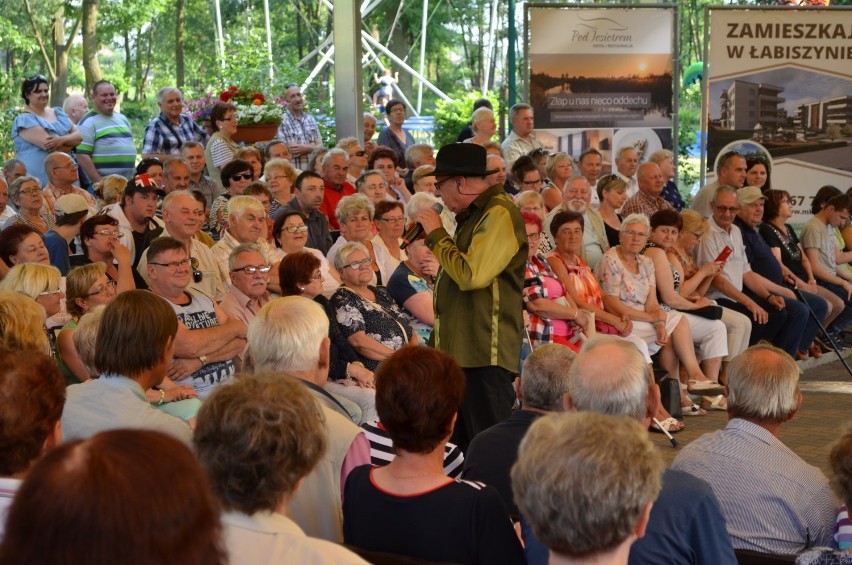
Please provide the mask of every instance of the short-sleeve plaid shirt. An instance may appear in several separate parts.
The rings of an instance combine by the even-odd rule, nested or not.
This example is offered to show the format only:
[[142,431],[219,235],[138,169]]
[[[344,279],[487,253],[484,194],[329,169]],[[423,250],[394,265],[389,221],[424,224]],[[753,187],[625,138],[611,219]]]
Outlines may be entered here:
[[188,115],[182,113],[179,117],[179,124],[173,124],[162,113],[151,121],[145,129],[143,141],[142,154],[164,154],[177,155],[182,144],[188,141],[197,141],[205,145],[209,135]]

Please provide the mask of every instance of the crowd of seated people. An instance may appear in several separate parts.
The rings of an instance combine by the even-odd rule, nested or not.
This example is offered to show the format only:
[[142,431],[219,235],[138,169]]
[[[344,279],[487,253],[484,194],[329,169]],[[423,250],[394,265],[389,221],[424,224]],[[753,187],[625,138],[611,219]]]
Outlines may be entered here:
[[[356,564],[389,554],[427,561],[463,563],[535,563],[535,549],[571,557],[605,553],[647,563],[660,519],[648,504],[657,497],[671,505],[672,489],[688,490],[707,505],[693,515],[728,520],[702,536],[682,533],[693,558],[678,556],[672,562],[729,562],[734,548],[792,555],[817,544],[833,547],[834,517],[839,515],[841,551],[850,543],[848,512],[834,505],[825,478],[810,468],[811,538],[764,545],[768,524],[747,517],[696,468],[706,466],[699,446],[723,441],[733,425],[678,458],[677,471],[639,486],[645,492],[608,542],[595,547],[562,537],[538,513],[535,488],[578,488],[539,481],[547,451],[560,449],[568,466],[585,435],[612,427],[615,440],[636,435],[636,426],[541,418],[546,413],[580,409],[632,417],[653,431],[678,432],[685,417],[726,409],[739,427],[781,449],[776,429],[798,409],[799,396],[784,397],[780,413],[757,412],[736,386],[758,358],[788,378],[795,361],[852,345],[843,331],[852,323],[852,199],[833,187],[822,187],[814,201],[813,217],[799,236],[791,229],[790,193],[770,187],[768,161],[726,154],[717,184],[702,191],[708,215],[689,210],[671,181],[673,158],[665,151],[641,161],[631,147],[552,154],[536,138],[532,107],[520,103],[509,110],[513,132],[500,144],[488,101],[477,103],[463,147],[483,157],[487,187],[499,186],[520,237],[525,233],[523,285],[491,306],[498,318],[506,304],[522,304],[525,330],[516,350],[528,354],[514,396],[522,409],[471,440],[455,445],[456,413],[473,393],[467,367],[435,345],[440,323],[437,285],[469,264],[464,254],[446,258],[418,220],[431,211],[451,237],[476,207],[452,210],[443,159],[404,130],[405,102],[389,100],[389,124],[374,143],[375,121],[365,120],[365,139],[345,138],[328,149],[297,85],[286,86],[287,109],[275,140],[251,146],[236,142],[237,108],[225,102],[214,106],[210,135],[183,113],[181,91],[167,86],[156,97],[160,109],[138,141],[115,105],[115,85],[102,80],[93,87],[92,110],[70,123],[62,110],[45,107],[47,80],[35,76],[20,87],[27,105],[13,127],[18,152],[0,176],[0,384],[14,378],[31,385],[7,387],[18,423],[43,418],[42,426],[0,428],[0,443],[12,447],[30,442],[25,461],[0,465],[0,516],[8,536],[0,547],[0,565],[40,550],[27,528],[13,522],[52,515],[44,500],[68,487],[58,468],[102,477],[101,491],[109,492],[116,475],[87,467],[104,458],[135,467],[169,449],[192,483],[199,537],[184,556],[206,555],[205,562],[283,559]],[[566,379],[583,367],[601,342],[634,360],[641,413],[584,407]],[[130,508],[109,509],[122,525],[144,527],[132,512],[177,511],[164,501],[127,499]],[[633,452],[586,454],[590,461],[649,457],[639,472],[658,473],[658,464],[639,443]],[[68,388],[49,410],[30,401],[27,391],[56,388],[55,379]],[[50,541],[76,530],[85,515],[56,515]],[[655,372],[680,383],[674,405],[660,403]],[[161,547],[142,534],[133,538],[153,561]],[[840,486],[848,441],[831,457]],[[101,508],[98,497],[86,491],[71,500]],[[463,320],[473,334],[489,321]],[[475,230],[469,251],[474,254],[484,234]],[[554,440],[575,430],[578,444]],[[81,551],[57,541],[55,551]],[[145,453],[122,452],[125,442]]]

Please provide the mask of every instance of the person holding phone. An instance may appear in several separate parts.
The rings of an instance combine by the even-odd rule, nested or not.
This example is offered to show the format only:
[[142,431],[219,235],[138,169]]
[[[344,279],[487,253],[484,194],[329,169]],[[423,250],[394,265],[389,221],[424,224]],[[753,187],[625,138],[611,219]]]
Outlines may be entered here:
[[751,346],[764,339],[784,350],[793,358],[797,353],[802,331],[807,322],[807,309],[791,309],[780,294],[778,286],[752,270],[748,260],[741,230],[734,222],[741,206],[736,189],[728,186],[721,186],[715,191],[710,204],[712,215],[709,221],[709,228],[699,242],[696,255],[698,264],[702,265],[715,261],[726,246],[733,249],[721,272],[713,278],[709,298],[715,299],[719,304],[749,316],[752,321],[752,330],[748,341]]

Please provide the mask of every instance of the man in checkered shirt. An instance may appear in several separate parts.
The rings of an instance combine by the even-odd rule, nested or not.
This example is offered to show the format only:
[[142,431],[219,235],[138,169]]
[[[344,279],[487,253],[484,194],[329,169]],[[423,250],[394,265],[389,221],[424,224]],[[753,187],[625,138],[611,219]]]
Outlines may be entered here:
[[155,157],[164,162],[173,156],[178,156],[183,144],[189,141],[195,141],[205,144],[209,136],[188,114],[182,114],[183,108],[182,93],[176,88],[167,86],[160,89],[157,95],[157,104],[162,112],[151,121],[145,129],[142,150],[143,158]]
[[286,87],[284,96],[288,105],[277,133],[277,137],[286,143],[291,153],[291,164],[297,169],[304,171],[310,168],[309,159],[310,153],[316,148],[322,145],[322,141],[317,123],[313,116],[303,112],[304,108],[304,96],[298,84],[290,82]]

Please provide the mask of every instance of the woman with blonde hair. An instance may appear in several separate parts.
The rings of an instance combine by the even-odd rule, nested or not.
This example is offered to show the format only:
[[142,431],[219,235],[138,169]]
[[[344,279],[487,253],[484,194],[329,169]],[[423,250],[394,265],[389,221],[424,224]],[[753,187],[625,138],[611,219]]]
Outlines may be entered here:
[[36,351],[40,353],[49,354],[50,344],[44,329],[45,310],[40,305],[30,298],[18,292],[7,290],[0,290],[0,349],[7,349],[21,351]]
[[627,183],[620,177],[614,174],[602,177],[597,181],[596,189],[600,204],[598,211],[603,219],[606,236],[610,246],[619,245],[622,216],[616,211],[620,210],[627,198]]
[[296,169],[285,159],[271,159],[264,165],[264,179],[270,192],[273,194],[269,216],[274,218],[279,209],[287,206],[292,197],[293,187],[297,177]]
[[[59,270],[55,267],[38,263],[23,263],[12,268],[0,284],[0,290],[16,291],[34,300],[43,307],[47,318],[51,317],[59,313],[63,308],[65,295],[60,285],[62,278]],[[42,319],[43,327],[50,341],[50,352],[52,356],[55,349],[55,337],[53,333],[48,331],[44,323],[46,319]]]
[[94,189],[99,201],[99,209],[111,204],[120,202],[127,184],[127,179],[120,175],[112,174],[102,178],[101,180],[94,184]]
[[261,151],[256,147],[252,145],[248,145],[238,149],[234,155],[234,159],[241,159],[246,161],[251,165],[255,179],[260,179],[264,169],[263,157]]
[[66,279],[66,305],[71,318],[63,327],[57,337],[57,362],[68,384],[76,384],[90,379],[91,375],[88,369],[83,365],[78,356],[72,340],[74,334],[81,317],[97,306],[106,304],[112,300],[116,293],[116,283],[107,276],[105,263],[97,262],[77,267],[70,271]]
[[473,112],[471,119],[471,131],[475,134],[471,138],[464,140],[464,143],[473,143],[484,146],[491,141],[496,133],[497,126],[493,110],[486,107],[481,107]]
[[564,187],[567,182],[574,174],[574,166],[573,159],[566,153],[562,152],[558,152],[549,155],[546,160],[545,169],[546,176],[550,181],[541,191],[544,198],[544,203],[548,212],[559,206],[562,202],[562,194]]

